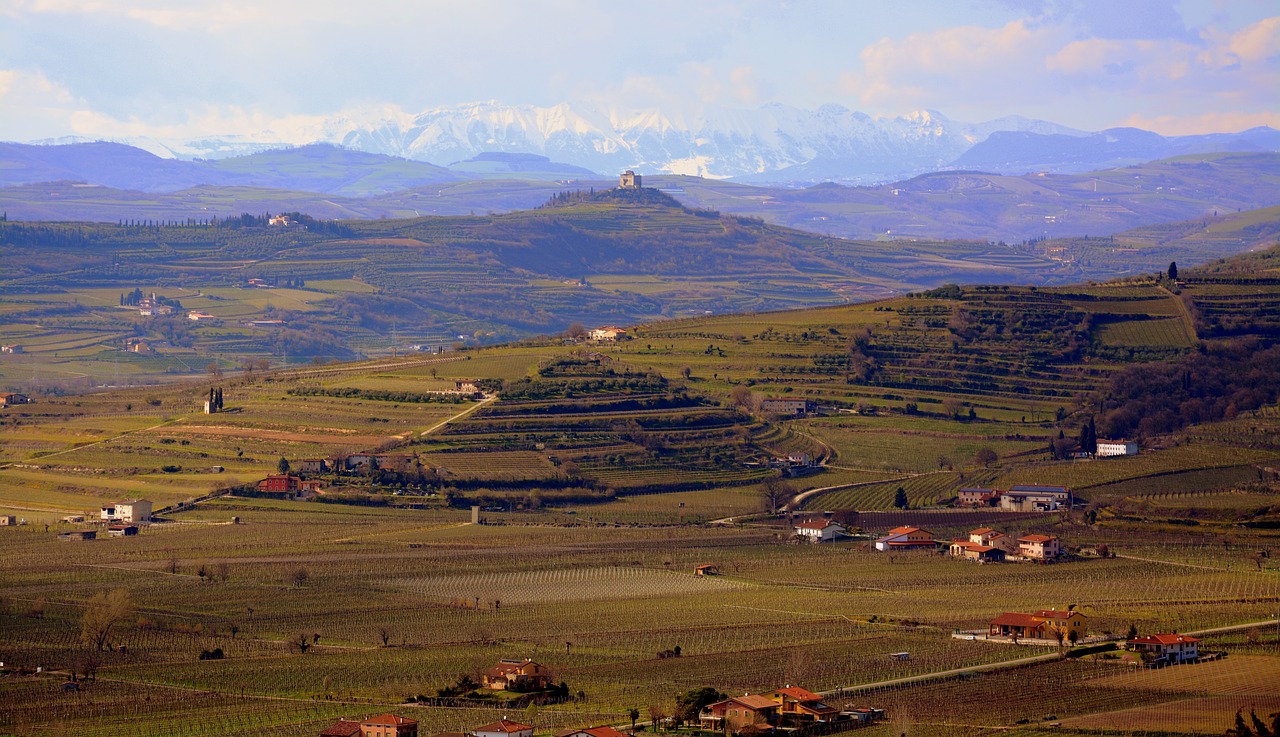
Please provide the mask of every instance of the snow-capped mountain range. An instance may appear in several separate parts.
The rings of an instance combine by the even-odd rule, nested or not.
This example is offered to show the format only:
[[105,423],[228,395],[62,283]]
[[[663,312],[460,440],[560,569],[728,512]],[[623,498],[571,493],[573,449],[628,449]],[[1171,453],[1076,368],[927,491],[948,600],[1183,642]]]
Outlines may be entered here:
[[[298,129],[181,141],[140,138],[119,141],[170,159],[220,159],[315,143],[331,143],[355,151],[387,155],[445,166],[491,152],[533,154],[610,176],[627,168],[645,174],[686,174],[759,183],[837,181],[849,183],[880,183],[950,167],[975,166],[1012,173],[1044,168],[1059,171],[1081,171],[1179,154],[1216,150],[1275,150],[1278,133],[1267,128],[1233,134],[1168,138],[1130,128],[1094,133],[1014,115],[976,124],[954,121],[935,111],[920,111],[897,117],[873,117],[833,104],[810,110],[775,104],[749,109],[706,107],[695,115],[648,111],[628,112],[567,103],[545,108],[487,102],[435,108],[413,115],[393,106],[349,111],[318,119]],[[37,143],[69,143],[70,138]]]

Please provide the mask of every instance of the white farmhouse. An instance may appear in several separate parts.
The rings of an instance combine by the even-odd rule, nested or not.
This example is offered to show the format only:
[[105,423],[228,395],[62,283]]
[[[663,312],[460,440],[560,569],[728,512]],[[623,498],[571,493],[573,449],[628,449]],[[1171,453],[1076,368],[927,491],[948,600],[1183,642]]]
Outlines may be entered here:
[[136,499],[101,507],[101,519],[110,522],[145,522],[150,521],[152,512],[152,501]]
[[1137,455],[1139,451],[1138,443],[1134,441],[1098,441],[1096,445],[1096,457],[1107,457]]
[[840,524],[829,519],[816,519],[800,522],[795,528],[795,534],[811,542],[815,543],[831,541],[846,534],[846,529]]

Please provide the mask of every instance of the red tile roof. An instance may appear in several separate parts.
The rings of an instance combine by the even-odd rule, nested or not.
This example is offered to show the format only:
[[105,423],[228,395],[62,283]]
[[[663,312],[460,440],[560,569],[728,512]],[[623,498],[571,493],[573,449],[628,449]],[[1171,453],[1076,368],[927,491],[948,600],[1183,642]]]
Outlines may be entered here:
[[1056,537],[1037,534],[1031,534],[1018,538],[1018,542],[1047,542],[1056,539]]
[[496,722],[476,728],[474,732],[494,732],[511,733],[530,730],[534,727],[505,719]]
[[818,520],[807,520],[796,525],[796,529],[810,529],[821,530],[834,525],[838,525],[839,524],[829,519],[822,519]]
[[799,701],[814,701],[822,699],[819,695],[797,686],[788,686],[783,688],[777,689],[774,693],[789,696]]
[[[1035,616],[1048,619],[1068,619],[1074,614],[1079,614],[1078,612],[1072,611],[1051,609],[1053,610],[1039,610],[1035,612]],[[1081,614],[1080,616],[1085,616]]]
[[983,527],[970,531],[969,535],[985,535],[990,533],[997,532],[995,529]]
[[360,724],[370,726],[403,726],[416,725],[418,721],[394,714],[386,713],[365,720]]
[[922,531],[920,528],[911,526],[901,526],[889,530],[886,536],[904,535],[914,532]]
[[1138,644],[1153,644],[1170,645],[1182,643],[1196,643],[1201,641],[1200,639],[1186,635],[1174,634],[1155,634],[1128,640],[1129,643]]
[[1043,624],[1043,620],[1033,615],[1022,613],[1005,612],[995,619],[990,622],[991,625],[1014,626],[1036,628]]
[[569,729],[557,733],[555,737],[569,737],[572,735],[589,735],[592,737],[627,737],[626,734],[610,726],[602,726],[583,729]]
[[774,708],[778,708],[779,704],[773,700],[763,696],[755,695],[745,695],[741,697],[732,697],[728,700],[734,701],[753,710],[761,710]]
[[319,733],[319,737],[359,737],[362,733],[360,722],[343,719],[339,719],[339,721]]

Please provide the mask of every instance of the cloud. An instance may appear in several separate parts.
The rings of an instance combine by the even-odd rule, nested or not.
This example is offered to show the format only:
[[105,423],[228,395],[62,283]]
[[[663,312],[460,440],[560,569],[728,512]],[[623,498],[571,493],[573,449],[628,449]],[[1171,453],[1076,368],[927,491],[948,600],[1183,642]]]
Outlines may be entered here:
[[1125,119],[1120,125],[1141,128],[1169,136],[1201,134],[1211,132],[1236,133],[1256,127],[1268,126],[1280,130],[1280,112],[1232,112],[1228,111],[1152,117],[1141,115],[1133,115]]
[[225,1],[214,4],[203,2],[199,3],[180,0],[136,0],[109,2],[98,0],[8,0],[6,12],[11,15],[36,14],[85,15],[99,14],[121,16],[161,28],[173,30],[197,30],[216,31],[235,26],[264,21],[268,18],[261,7],[255,4]]
[[[1080,37],[1079,29],[1062,23],[1018,19],[996,28],[961,26],[914,34],[898,39],[884,38],[860,51],[861,68],[850,69],[841,77],[839,90],[867,107],[932,107],[973,116],[996,111],[1024,112],[1035,107],[1054,108],[1069,100],[1080,118],[1058,122],[1081,125],[1086,111],[1102,128],[1135,119],[1161,121],[1164,128],[1191,129],[1218,120],[1271,119],[1261,113],[1275,109],[1273,91],[1280,88],[1280,17],[1262,19],[1230,33],[1204,27],[1191,39],[1182,34],[1165,38]],[[1169,122],[1183,116],[1189,121],[1184,127]],[[1221,111],[1217,117],[1203,114],[1205,110]]]
[[48,79],[42,72],[29,70],[0,69],[0,110],[21,111],[20,115],[0,115],[0,140],[26,140],[67,135],[73,132],[69,124],[70,116],[87,108],[84,101],[76,97],[64,86]]

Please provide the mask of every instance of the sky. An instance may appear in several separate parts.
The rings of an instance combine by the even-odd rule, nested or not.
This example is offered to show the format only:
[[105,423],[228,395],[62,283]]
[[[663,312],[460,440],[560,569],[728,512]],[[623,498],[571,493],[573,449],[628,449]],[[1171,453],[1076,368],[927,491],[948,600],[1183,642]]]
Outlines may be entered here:
[[209,136],[306,135],[330,115],[363,119],[490,100],[513,105],[550,106],[565,102],[621,111],[657,110],[672,116],[693,116],[706,107],[749,108],[776,103],[811,109],[833,103],[874,116],[897,116],[926,108],[967,123],[1020,114],[1086,130],[1132,125],[1168,135],[1237,131],[1266,124],[1280,129],[1280,5],[1273,0],[602,0],[366,0],[358,3],[329,0],[0,0],[0,140],[27,141],[61,137],[194,139]]

